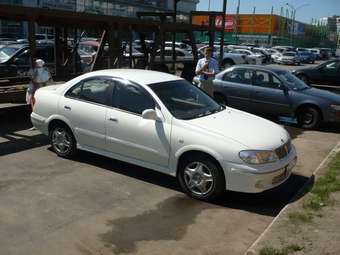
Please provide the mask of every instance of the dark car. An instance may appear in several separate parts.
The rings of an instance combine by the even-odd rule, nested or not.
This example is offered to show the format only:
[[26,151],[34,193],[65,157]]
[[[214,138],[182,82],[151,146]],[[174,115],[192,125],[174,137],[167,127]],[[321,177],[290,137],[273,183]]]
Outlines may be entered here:
[[313,67],[302,68],[297,70],[293,70],[293,74],[295,75],[306,83],[309,84],[314,84],[329,85],[340,86],[340,59],[336,59],[338,60],[331,60],[317,66]]
[[315,60],[316,59],[314,54],[312,52],[306,51],[301,51],[303,52],[299,52],[300,58],[301,63],[309,63],[314,64]]
[[340,121],[340,96],[332,92],[317,89],[309,86],[286,70],[272,67],[251,65],[234,66],[218,74],[213,82],[214,84],[214,97],[220,103],[245,111],[260,115],[268,115],[277,117],[284,116],[296,118],[300,126],[304,128],[315,128],[319,125],[321,121],[329,121],[331,122]]
[[[30,47],[26,44],[12,44],[7,46],[0,49],[0,79],[15,80],[19,78],[28,77],[28,73],[30,69]],[[44,60],[47,66],[53,74],[54,72],[54,47],[51,45],[39,45],[36,49],[36,57]]]

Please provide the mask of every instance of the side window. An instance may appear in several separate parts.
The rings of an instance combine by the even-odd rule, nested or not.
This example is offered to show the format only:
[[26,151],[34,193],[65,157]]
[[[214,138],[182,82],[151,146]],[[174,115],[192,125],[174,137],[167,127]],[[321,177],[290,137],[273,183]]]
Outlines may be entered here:
[[276,89],[281,89],[281,83],[279,79],[271,74],[267,72],[263,71],[256,71],[256,74],[254,80],[254,85],[256,86],[269,88]]
[[241,69],[235,69],[229,72],[224,75],[223,80],[226,81],[236,83],[247,84],[251,84],[252,82],[252,72],[251,70]]
[[95,78],[93,79],[84,81],[82,87],[81,94],[80,98],[87,101],[105,105],[108,105],[109,94],[110,92],[111,80],[106,79],[102,78]]
[[155,103],[152,97],[142,88],[136,85],[128,83],[129,84],[124,84],[116,80],[115,85],[115,89],[113,95],[113,106],[117,108],[137,114],[142,114],[143,111],[147,109],[155,109]]
[[72,87],[67,91],[65,95],[66,97],[75,98],[80,98],[82,86],[82,82],[81,82],[76,85]]

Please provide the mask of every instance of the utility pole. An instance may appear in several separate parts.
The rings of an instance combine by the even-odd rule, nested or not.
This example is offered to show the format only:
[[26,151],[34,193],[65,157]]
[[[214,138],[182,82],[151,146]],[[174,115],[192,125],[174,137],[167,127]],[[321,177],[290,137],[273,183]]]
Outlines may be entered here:
[[[224,52],[224,44],[225,28],[226,14],[227,0],[223,0],[223,8],[222,13],[223,11],[222,22],[222,29],[220,43],[220,61],[222,61]],[[209,2],[210,4],[210,1]]]
[[236,38],[236,43],[238,43],[238,29],[239,23],[238,25],[239,21],[239,14],[240,4],[240,0],[238,0],[238,3],[237,8],[235,21],[234,32],[235,40]]

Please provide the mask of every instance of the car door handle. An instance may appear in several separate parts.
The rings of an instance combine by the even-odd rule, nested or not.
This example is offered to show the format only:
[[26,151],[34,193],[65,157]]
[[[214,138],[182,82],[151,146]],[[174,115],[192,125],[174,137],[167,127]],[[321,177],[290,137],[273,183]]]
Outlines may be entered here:
[[65,104],[64,109],[69,110],[71,110],[71,107],[66,105]]
[[115,122],[118,122],[118,119],[111,117],[110,116],[109,121]]

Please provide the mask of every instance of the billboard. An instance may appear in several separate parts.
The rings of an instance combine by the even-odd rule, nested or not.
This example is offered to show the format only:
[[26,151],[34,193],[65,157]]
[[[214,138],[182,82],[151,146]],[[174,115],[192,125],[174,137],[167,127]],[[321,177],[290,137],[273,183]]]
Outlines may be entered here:
[[[238,15],[238,21],[236,15],[226,15],[225,30],[227,32],[233,32],[236,28],[236,24],[238,23],[237,27],[237,31],[241,33],[250,33],[267,34],[274,33],[278,32],[279,22],[279,17],[276,15],[254,14],[256,15],[248,14],[250,15],[244,14]],[[198,25],[202,25],[209,26],[209,20],[208,16],[194,16],[192,20],[193,24]],[[217,16],[215,23],[216,27],[221,28],[222,26],[222,16]]]

